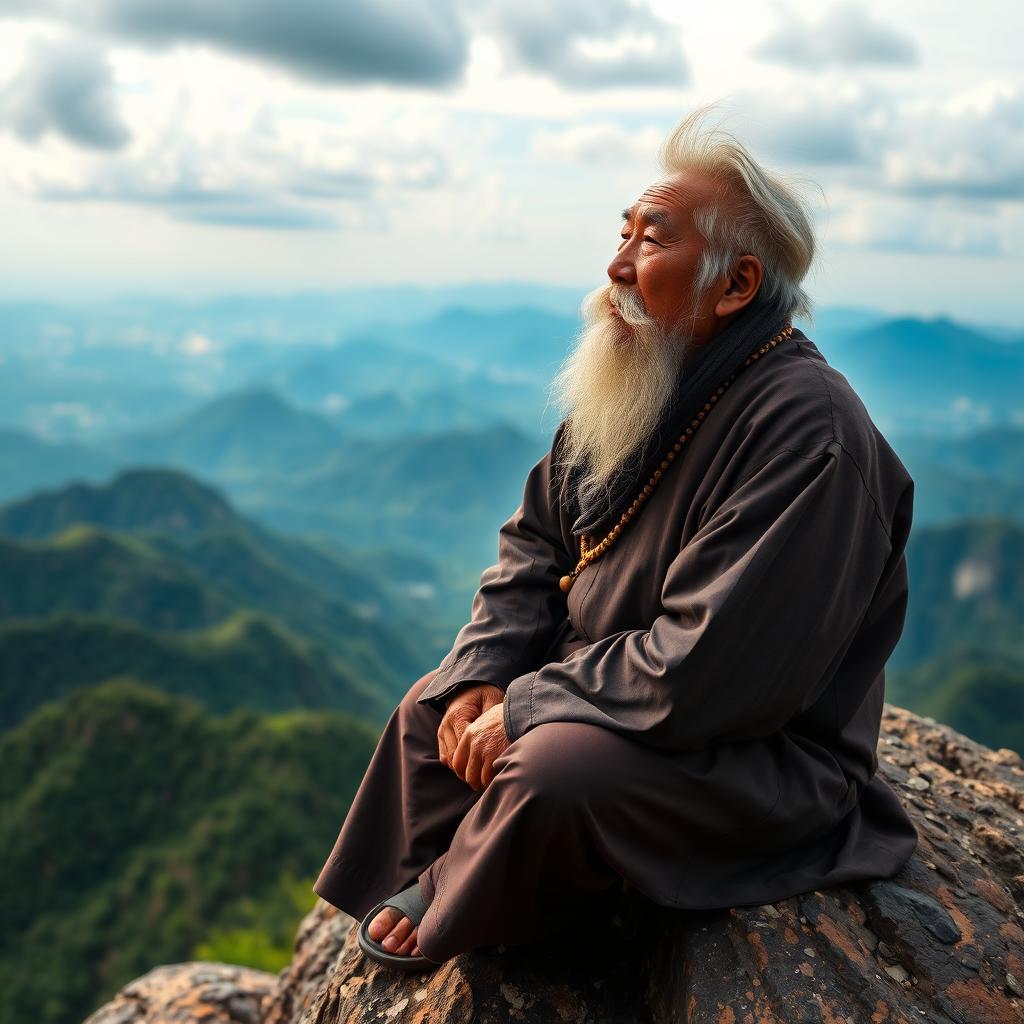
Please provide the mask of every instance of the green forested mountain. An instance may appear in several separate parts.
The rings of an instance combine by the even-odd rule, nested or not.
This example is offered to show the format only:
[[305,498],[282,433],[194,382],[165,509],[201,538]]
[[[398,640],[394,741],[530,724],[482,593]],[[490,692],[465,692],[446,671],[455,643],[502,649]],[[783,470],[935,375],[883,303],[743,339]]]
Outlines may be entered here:
[[912,668],[887,671],[886,700],[932,717],[993,748],[1005,747],[1024,753],[1024,661],[996,653],[977,650],[953,656],[946,655],[923,662]]
[[1024,527],[1003,519],[962,521],[944,526],[914,526],[906,548],[910,588],[905,629],[887,667],[887,700],[949,724],[984,744],[1024,751],[1024,573]]
[[120,530],[160,529],[174,535],[194,534],[222,524],[241,525],[241,518],[217,490],[180,471],[164,468],[127,469],[106,484],[75,482],[61,487],[40,491],[0,506],[0,533],[22,539],[43,538],[75,523],[85,522]]
[[290,632],[276,620],[255,612],[238,612],[208,628],[178,633],[160,632],[120,620],[78,613],[0,623],[0,731],[19,723],[43,703],[116,676],[135,676],[168,693],[190,696],[215,714],[243,707],[272,712],[296,708],[344,710],[376,724],[384,721],[394,706],[393,698],[348,670],[344,663],[318,646]]
[[281,887],[291,879],[313,879],[326,858],[376,742],[372,729],[342,713],[298,711],[267,717],[246,708],[216,719],[193,703],[128,680],[109,681],[44,706],[17,727],[0,735],[0,870],[5,880],[0,903],[0,1020],[38,1024],[76,1024],[126,982],[156,965],[190,959],[222,930],[261,918],[253,903],[278,907]]
[[228,615],[233,602],[189,566],[128,535],[111,533],[83,524],[71,526],[43,541],[19,542],[0,538],[0,618],[44,616],[62,610],[81,610],[121,617],[159,629],[188,629],[211,624]]
[[890,662],[894,668],[911,667],[925,660],[970,653],[982,658],[997,653],[1024,663],[1024,580],[1024,527],[1003,519],[963,521],[945,526],[913,527],[907,546],[908,573],[910,594],[904,632]]
[[0,533],[22,540],[0,542],[0,564],[8,570],[0,580],[0,605],[9,615],[32,616],[59,610],[102,612],[155,628],[178,629],[210,625],[236,609],[252,608],[277,617],[298,634],[314,640],[344,662],[348,671],[385,693],[398,694],[444,654],[442,630],[431,631],[432,611],[360,559],[272,533],[239,515],[216,491],[177,470],[137,470],[125,472],[106,485],[77,484],[0,506]]

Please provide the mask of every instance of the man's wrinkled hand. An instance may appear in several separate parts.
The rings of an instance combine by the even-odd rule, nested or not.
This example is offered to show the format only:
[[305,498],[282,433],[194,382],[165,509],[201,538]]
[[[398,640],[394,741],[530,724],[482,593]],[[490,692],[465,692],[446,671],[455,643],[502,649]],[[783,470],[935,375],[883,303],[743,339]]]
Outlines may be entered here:
[[451,758],[451,767],[459,777],[475,790],[485,789],[495,775],[493,762],[509,745],[504,726],[504,704],[497,704],[482,714],[473,722],[466,727]]
[[439,758],[446,766],[451,767],[451,760],[464,731],[473,722],[492,707],[502,703],[504,696],[504,690],[492,684],[483,683],[464,688],[450,698],[438,729],[438,744]]

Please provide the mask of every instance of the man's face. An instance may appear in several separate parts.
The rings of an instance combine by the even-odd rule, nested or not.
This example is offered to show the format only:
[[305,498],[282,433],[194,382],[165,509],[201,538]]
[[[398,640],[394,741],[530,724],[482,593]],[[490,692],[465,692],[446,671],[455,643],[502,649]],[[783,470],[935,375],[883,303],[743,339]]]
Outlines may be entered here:
[[[616,293],[628,292],[640,300],[646,313],[658,322],[667,335],[681,325],[692,331],[697,341],[704,340],[708,324],[707,312],[700,303],[694,308],[694,282],[705,241],[693,224],[693,208],[715,200],[716,194],[713,184],[693,172],[676,172],[648,187],[632,206],[623,211],[622,239],[608,268],[613,304]],[[689,320],[696,314],[696,322]]]

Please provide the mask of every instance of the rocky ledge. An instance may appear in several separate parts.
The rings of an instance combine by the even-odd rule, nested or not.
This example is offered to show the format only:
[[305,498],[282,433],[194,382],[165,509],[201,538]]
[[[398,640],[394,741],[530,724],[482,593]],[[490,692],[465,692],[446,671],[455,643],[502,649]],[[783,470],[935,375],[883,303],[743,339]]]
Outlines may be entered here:
[[879,769],[904,800],[921,837],[913,857],[894,878],[816,891],[770,905],[699,913],[665,910],[623,895],[582,931],[592,944],[582,947],[579,934],[537,945],[480,950],[457,958],[432,973],[406,975],[373,965],[359,952],[351,919],[321,900],[299,925],[292,963],[276,975],[228,965],[196,962],[161,966],[128,984],[85,1024],[361,1024],[371,1022],[550,1022],[582,1024],[749,1024],[1007,1024],[1024,1020],[1024,761],[1008,748],[994,751],[935,721],[886,704],[879,747]]

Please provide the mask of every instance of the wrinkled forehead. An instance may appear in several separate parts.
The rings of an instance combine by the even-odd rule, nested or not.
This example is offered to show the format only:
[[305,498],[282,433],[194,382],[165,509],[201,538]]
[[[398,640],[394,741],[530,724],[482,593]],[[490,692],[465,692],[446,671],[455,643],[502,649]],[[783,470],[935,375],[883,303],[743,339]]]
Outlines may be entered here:
[[650,184],[638,198],[633,208],[648,204],[665,208],[672,214],[674,219],[684,224],[689,223],[692,210],[696,207],[712,201],[718,196],[718,191],[711,182],[694,172],[676,172]]

